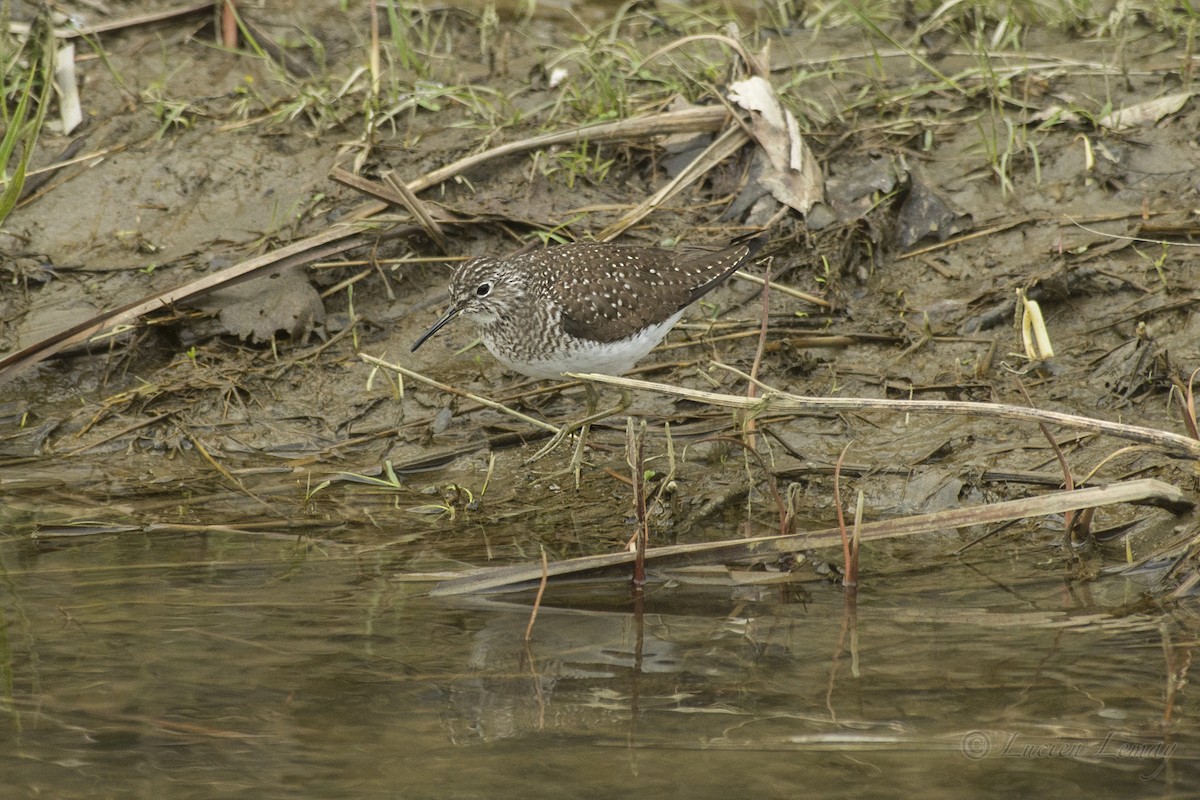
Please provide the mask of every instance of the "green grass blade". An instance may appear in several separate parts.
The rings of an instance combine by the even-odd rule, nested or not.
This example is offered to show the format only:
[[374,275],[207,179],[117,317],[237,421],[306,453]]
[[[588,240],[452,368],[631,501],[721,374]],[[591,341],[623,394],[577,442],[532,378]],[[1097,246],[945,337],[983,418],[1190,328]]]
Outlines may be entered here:
[[[6,165],[23,135],[22,154],[13,174],[0,193],[0,225],[6,219],[18,202],[23,187],[26,173],[43,125],[52,87],[54,40],[48,25],[44,23],[40,24],[42,36],[31,35],[29,42],[40,42],[41,56],[31,65],[17,108],[0,145],[0,164]],[[31,122],[25,121],[29,111],[28,106],[40,73],[41,91],[35,115]]]

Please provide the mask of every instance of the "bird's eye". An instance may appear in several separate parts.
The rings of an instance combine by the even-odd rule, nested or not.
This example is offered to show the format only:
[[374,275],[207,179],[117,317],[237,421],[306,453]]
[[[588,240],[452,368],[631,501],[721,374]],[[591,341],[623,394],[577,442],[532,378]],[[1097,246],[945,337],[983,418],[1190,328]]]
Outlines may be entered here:
[[492,288],[491,282],[486,282],[486,281],[476,286],[475,295],[480,298],[485,297],[491,292]]

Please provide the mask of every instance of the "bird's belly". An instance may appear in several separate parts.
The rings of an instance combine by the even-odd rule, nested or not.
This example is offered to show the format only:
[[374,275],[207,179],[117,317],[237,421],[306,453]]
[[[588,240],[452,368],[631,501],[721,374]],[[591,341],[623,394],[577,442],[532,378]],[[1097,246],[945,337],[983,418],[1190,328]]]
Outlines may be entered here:
[[621,375],[629,371],[659,343],[682,315],[682,311],[659,323],[648,327],[630,337],[612,342],[599,342],[579,338],[563,336],[552,345],[543,347],[537,352],[524,351],[486,333],[482,337],[484,344],[497,360],[513,370],[530,377],[542,379],[560,379],[563,372],[594,373],[613,375]]

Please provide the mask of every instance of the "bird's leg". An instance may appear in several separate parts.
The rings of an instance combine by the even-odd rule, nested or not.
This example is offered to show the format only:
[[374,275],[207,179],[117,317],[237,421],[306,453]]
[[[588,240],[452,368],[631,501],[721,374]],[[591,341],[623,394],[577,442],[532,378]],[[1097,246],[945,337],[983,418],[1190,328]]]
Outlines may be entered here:
[[592,385],[588,383],[589,395],[589,416],[580,427],[575,450],[568,470],[574,474],[576,491],[581,487],[581,474],[583,463],[584,449],[592,422],[598,421],[623,412],[631,405],[632,399],[630,390],[624,388],[620,389],[620,399],[616,407],[597,413],[593,413],[599,401],[599,395]]
[[586,422],[579,428],[579,434],[577,438],[575,450],[570,463],[568,467],[568,471],[574,474],[575,487],[577,491],[581,488],[581,475],[583,463],[584,450],[587,437],[590,432],[591,422]]
[[580,431],[575,452],[568,470],[575,473],[577,489],[583,460],[583,452],[586,440],[591,424],[622,412],[631,405],[631,395],[628,389],[622,389],[620,403],[612,408],[597,412],[598,392],[592,384],[585,384],[585,391],[587,395],[587,416],[581,420],[565,424],[546,445],[524,463],[528,464],[543,458],[559,446],[572,433]]

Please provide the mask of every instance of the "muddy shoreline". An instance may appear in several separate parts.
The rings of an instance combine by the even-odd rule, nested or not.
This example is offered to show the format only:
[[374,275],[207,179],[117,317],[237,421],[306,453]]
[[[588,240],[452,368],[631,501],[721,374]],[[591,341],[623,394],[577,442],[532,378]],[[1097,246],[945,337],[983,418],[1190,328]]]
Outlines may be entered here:
[[[801,395],[994,401],[1032,406],[1184,433],[1187,379],[1200,363],[1199,273],[1189,250],[1200,171],[1197,104],[1147,109],[1147,102],[1188,91],[1193,58],[1162,24],[1129,22],[1121,36],[1080,25],[1064,35],[1029,32],[1020,50],[976,45],[951,24],[928,32],[927,63],[841,30],[780,29],[762,18],[742,32],[748,51],[770,44],[771,80],[796,114],[830,185],[819,229],[769,203],[751,209],[752,151],[747,147],[621,238],[650,245],[710,245],[769,220],[771,280],[827,301],[827,308],[772,291],[759,375],[770,386]],[[133,328],[57,355],[1,384],[0,469],[16,530],[67,529],[85,519],[144,530],[166,525],[325,529],[336,539],[367,544],[414,529],[468,552],[482,530],[519,520],[509,557],[545,543],[559,556],[601,551],[628,537],[631,515],[622,416],[598,427],[581,490],[560,474],[571,448],[527,465],[542,433],[440,390],[374,370],[359,352],[394,362],[559,425],[583,413],[582,389],[531,384],[507,373],[461,329],[448,330],[411,358],[408,347],[441,311],[448,272],[462,257],[512,252],[546,230],[561,238],[591,237],[655,190],[696,143],[645,136],[603,146],[556,147],[496,160],[422,193],[422,201],[457,220],[444,258],[425,235],[403,234],[404,209],[389,207],[364,246],[142,318]],[[610,114],[644,115],[666,96],[642,82],[669,73],[699,105],[717,100],[700,76],[727,81],[739,61],[727,46],[706,40],[644,63],[632,79],[628,67],[700,26],[686,16],[663,28],[652,15],[630,14],[619,46],[585,34],[570,45],[547,19],[495,26],[471,12],[414,12],[406,30],[430,48],[407,68],[385,24],[389,93],[374,99],[360,66],[369,31],[367,12],[274,8],[254,13],[255,27],[306,67],[217,49],[204,18],[131,28],[103,36],[105,56],[79,55],[86,121],[70,138],[44,132],[34,162],[43,167],[72,140],[86,159],[55,174],[5,221],[0,357],[86,318],[325,231],[371,199],[330,177],[334,168],[410,180],[487,146]],[[910,420],[894,414],[785,415],[758,421],[761,472],[743,454],[746,418],[670,397],[639,392],[631,412],[648,423],[651,463],[665,475],[667,422],[675,458],[655,526],[664,543],[771,531],[779,517],[763,475],[773,476],[814,521],[833,519],[831,466],[850,442],[848,472],[874,517],[1023,496],[1028,484],[980,480],[984,470],[1006,470],[1045,485],[1062,472],[1037,426],[974,419]],[[692,311],[637,375],[673,385],[744,394],[743,373],[755,362],[763,300],[756,284],[731,281]],[[1097,483],[1151,476],[1192,491],[1192,463],[1061,429],[1053,434],[1076,475]],[[1042,305],[1054,357],[1031,362],[1015,322],[1019,290]]]

